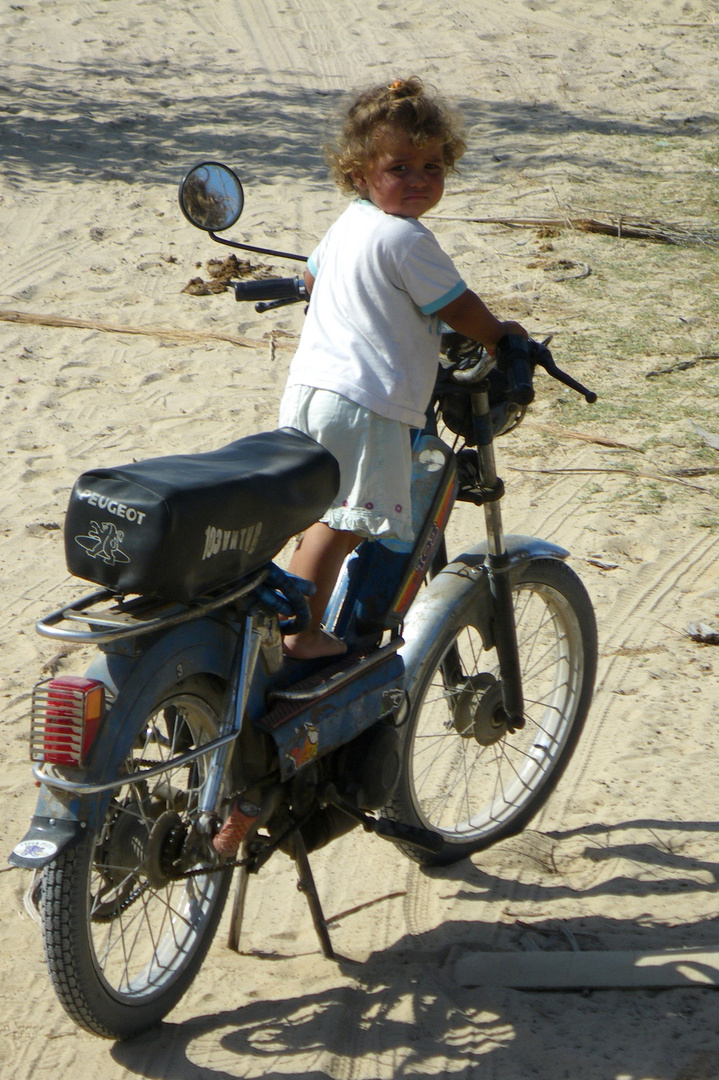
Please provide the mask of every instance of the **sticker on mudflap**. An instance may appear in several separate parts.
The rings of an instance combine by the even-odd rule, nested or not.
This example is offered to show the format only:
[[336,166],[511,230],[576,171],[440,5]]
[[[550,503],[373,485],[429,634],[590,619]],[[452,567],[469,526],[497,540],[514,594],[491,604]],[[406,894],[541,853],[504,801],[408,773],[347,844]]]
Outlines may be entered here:
[[22,841],[15,846],[13,854],[20,858],[33,859],[39,860],[51,858],[58,852],[58,845],[49,840],[32,839]]

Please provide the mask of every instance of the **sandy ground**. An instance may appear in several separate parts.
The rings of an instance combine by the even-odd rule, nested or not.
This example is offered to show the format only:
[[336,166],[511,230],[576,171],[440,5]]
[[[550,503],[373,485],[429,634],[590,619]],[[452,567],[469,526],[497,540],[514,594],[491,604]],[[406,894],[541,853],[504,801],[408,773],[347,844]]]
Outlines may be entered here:
[[[36,618],[82,588],[65,574],[60,531],[69,487],[84,467],[214,446],[272,425],[301,314],[297,309],[262,318],[225,295],[194,298],[181,290],[221,250],[183,221],[175,188],[185,169],[203,156],[227,160],[246,181],[246,209],[237,237],[307,251],[344,205],[327,177],[320,147],[342,93],[357,85],[418,72],[453,97],[465,113],[471,147],[433,221],[442,242],[497,313],[520,318],[536,336],[554,331],[555,357],[601,394],[593,409],[544,378],[530,419],[500,446],[508,529],[544,536],[568,547],[597,607],[601,658],[596,698],[583,741],[555,796],[526,833],[444,873],[422,873],[389,846],[353,833],[312,859],[340,963],[322,959],[290,862],[279,858],[252,883],[241,957],[226,950],[224,926],[195,985],[160,1029],[134,1042],[115,1046],[76,1030],[57,1003],[44,969],[39,931],[24,910],[25,871],[0,870],[0,1065],[3,1077],[205,1080],[261,1076],[371,1078],[430,1075],[588,1080],[707,1080],[719,1076],[716,998],[696,965],[676,965],[677,988],[553,992],[461,985],[461,962],[478,950],[522,954],[718,947],[717,653],[686,634],[690,621],[719,626],[717,455],[701,431],[717,434],[717,151],[719,10],[714,0],[447,0],[442,4],[372,0],[208,0],[163,4],[140,0],[30,0],[1,6],[0,310],[26,313],[26,323],[0,321],[2,406],[2,655],[1,840],[7,853],[23,832],[35,801],[26,750],[28,692],[43,670],[81,671],[83,656],[62,657],[32,631]],[[634,219],[684,225],[686,242],[671,245],[628,235]],[[142,334],[40,325],[46,315],[150,331]],[[620,238],[577,230],[577,217],[600,216],[626,226]],[[481,515],[463,511],[452,523],[453,549],[482,529]],[[473,218],[548,218],[551,227],[507,227]],[[252,339],[250,347],[212,338],[213,334]]]

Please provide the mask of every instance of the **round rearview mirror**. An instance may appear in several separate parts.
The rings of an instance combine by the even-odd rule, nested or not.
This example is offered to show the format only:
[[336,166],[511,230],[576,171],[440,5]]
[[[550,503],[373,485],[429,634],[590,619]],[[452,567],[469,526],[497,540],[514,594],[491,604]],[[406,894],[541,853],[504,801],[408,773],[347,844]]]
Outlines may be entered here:
[[230,168],[218,162],[202,162],[189,171],[180,185],[179,196],[180,205],[184,214],[193,225],[203,230],[212,232],[225,230],[237,221],[242,211],[244,203],[243,189],[240,180]]

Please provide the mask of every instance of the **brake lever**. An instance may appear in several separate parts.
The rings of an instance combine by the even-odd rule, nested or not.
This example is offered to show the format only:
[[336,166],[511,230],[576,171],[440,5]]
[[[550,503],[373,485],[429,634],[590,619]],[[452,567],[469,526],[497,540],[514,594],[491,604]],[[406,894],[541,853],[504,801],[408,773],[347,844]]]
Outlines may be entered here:
[[598,395],[563,371],[557,366],[546,343],[550,338],[542,343],[530,340],[530,357],[533,363],[544,368],[551,377],[583,396],[588,403],[595,403]]
[[295,297],[286,297],[270,301],[258,301],[254,306],[254,310],[259,313],[296,303],[302,303],[305,298]]
[[483,352],[477,360],[471,367],[461,368],[456,366],[448,373],[450,381],[458,385],[465,385],[478,382],[484,379],[495,364],[495,358],[491,356],[487,353]]

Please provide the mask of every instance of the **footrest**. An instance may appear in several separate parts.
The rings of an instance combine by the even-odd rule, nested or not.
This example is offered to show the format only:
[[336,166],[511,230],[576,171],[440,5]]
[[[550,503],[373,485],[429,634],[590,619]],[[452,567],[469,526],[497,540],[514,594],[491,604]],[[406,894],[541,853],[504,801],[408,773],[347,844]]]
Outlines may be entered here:
[[290,717],[313,702],[322,700],[347,685],[360,676],[364,675],[396,653],[404,642],[401,638],[396,638],[386,645],[368,654],[357,654],[345,655],[325,666],[290,687],[271,691],[268,696],[268,703],[272,706],[266,715],[257,721],[257,727],[270,731],[286,721]]

